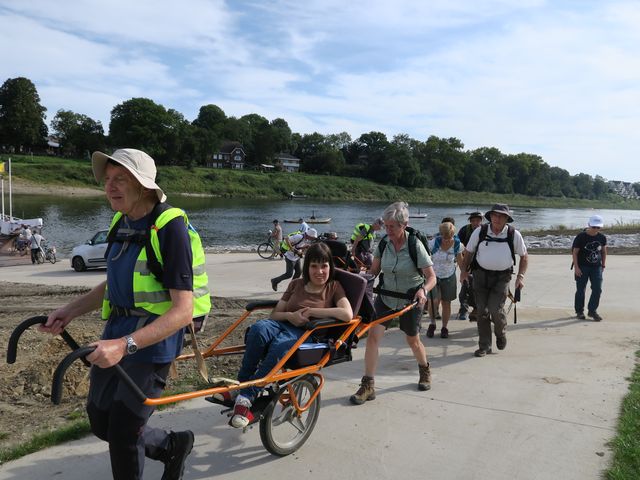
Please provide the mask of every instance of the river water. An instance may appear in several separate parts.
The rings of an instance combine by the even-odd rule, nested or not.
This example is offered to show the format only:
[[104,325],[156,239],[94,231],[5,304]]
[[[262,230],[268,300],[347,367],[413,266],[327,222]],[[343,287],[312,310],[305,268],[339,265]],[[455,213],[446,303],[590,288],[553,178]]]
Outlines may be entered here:
[[[182,196],[171,195],[170,200],[171,205],[185,209],[192,223],[199,232],[208,251],[251,250],[266,237],[274,219],[281,221],[287,219],[296,220],[300,217],[331,217],[330,224],[310,225],[320,232],[336,232],[340,239],[347,241],[356,223],[374,221],[390,202],[339,202],[315,201],[303,199],[275,201]],[[56,246],[62,257],[68,255],[74,246],[85,242],[98,230],[107,228],[113,213],[104,197],[65,197],[34,195],[13,195],[13,214],[22,218],[42,217],[44,223],[43,234],[48,241]],[[531,208],[515,208],[513,212],[516,228],[523,230],[563,226],[573,228],[585,226],[588,217],[596,213],[603,216],[605,225],[640,223],[640,210],[613,210]],[[428,213],[425,219],[411,219],[411,225],[428,233],[435,233],[440,220],[446,216],[453,216],[458,227],[466,224],[468,212],[479,210],[485,212],[491,205],[431,205],[425,204],[411,204],[410,212]],[[285,233],[297,230],[297,223],[282,223]]]

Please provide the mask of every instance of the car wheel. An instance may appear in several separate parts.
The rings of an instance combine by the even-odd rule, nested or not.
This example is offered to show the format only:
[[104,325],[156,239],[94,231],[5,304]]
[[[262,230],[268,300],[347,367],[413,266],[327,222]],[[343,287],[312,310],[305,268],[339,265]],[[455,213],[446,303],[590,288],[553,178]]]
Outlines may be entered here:
[[75,271],[78,272],[86,271],[86,266],[82,258],[78,256],[77,256],[72,259],[72,266]]

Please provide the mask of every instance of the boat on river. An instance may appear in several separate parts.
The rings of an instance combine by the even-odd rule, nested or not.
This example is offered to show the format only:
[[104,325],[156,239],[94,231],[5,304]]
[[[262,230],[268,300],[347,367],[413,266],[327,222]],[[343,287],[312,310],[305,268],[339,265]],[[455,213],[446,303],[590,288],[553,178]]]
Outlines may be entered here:
[[426,213],[421,213],[419,208],[417,213],[411,213],[410,211],[409,218],[425,219],[429,215]]
[[[311,224],[327,224],[331,222],[331,217],[316,217],[315,215],[315,211],[313,211],[312,216],[306,219],[305,218],[306,223]],[[295,220],[291,219],[285,219],[284,222],[287,223],[300,223],[300,218],[304,218],[305,217],[301,217]]]

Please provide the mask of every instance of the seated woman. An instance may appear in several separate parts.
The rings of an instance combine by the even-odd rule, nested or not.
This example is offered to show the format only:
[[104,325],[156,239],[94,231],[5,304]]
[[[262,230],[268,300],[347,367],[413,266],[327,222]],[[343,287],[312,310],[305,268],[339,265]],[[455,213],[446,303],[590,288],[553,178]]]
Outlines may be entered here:
[[[250,327],[246,337],[245,352],[237,379],[241,382],[264,377],[290,349],[305,332],[304,326],[311,318],[325,318],[329,317],[348,322],[353,318],[352,308],[341,285],[333,279],[334,266],[330,249],[323,243],[317,243],[310,246],[306,251],[303,268],[303,278],[292,280],[268,319],[260,320]],[[254,400],[261,389],[257,387],[249,387],[239,391],[230,424],[235,428],[245,428],[252,420],[253,416],[250,410]]]

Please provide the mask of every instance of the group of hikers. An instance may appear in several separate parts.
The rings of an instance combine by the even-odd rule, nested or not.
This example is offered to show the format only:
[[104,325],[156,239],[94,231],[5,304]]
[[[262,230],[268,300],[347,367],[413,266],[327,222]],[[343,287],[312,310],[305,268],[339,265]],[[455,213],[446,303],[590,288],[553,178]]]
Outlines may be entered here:
[[[166,196],[156,182],[156,164],[150,156],[139,150],[126,148],[111,153],[94,152],[91,158],[95,180],[104,183],[105,195],[115,213],[110,226],[106,280],[83,295],[50,313],[40,330],[59,335],[74,318],[98,309],[106,323],[101,339],[91,344],[96,349],[85,358],[92,364],[87,409],[91,430],[96,436],[108,442],[113,479],[142,479],[145,457],[164,463],[163,480],[181,480],[186,460],[194,445],[194,434],[189,430],[173,432],[147,425],[154,408],[140,403],[110,367],[119,364],[148,398],[161,396],[172,362],[181,352],[185,329],[196,319],[207,315],[211,307],[202,245],[185,212],[166,204]],[[402,201],[390,204],[372,224],[357,224],[351,237],[352,255],[358,258],[360,272],[380,278],[373,304],[377,318],[404,308],[408,302],[416,305],[399,316],[399,326],[418,365],[418,390],[431,389],[431,372],[427,351],[419,335],[423,313],[428,302],[432,314],[427,336],[433,336],[438,307],[442,310],[441,337],[447,338],[451,304],[457,293],[456,272],[460,271],[461,307],[458,315],[461,320],[474,305],[479,338],[476,358],[491,354],[494,334],[498,351],[507,346],[505,305],[512,274],[516,273],[515,290],[524,289],[528,260],[527,249],[519,231],[512,227],[513,218],[507,205],[497,204],[482,215],[479,211],[469,215],[469,223],[456,235],[454,222],[445,218],[432,241],[409,225],[409,206]],[[336,267],[331,249],[323,242],[318,242],[318,232],[301,221],[300,230],[287,238],[284,256],[287,265],[285,274],[270,280],[274,291],[284,279],[293,277],[268,319],[258,320],[246,334],[245,351],[238,377],[240,382],[259,377],[269,371],[304,332],[304,325],[312,318],[332,317],[339,321],[350,321],[355,315],[340,283],[333,278]],[[593,215],[586,230],[577,236],[573,246],[576,284],[575,308],[577,316],[584,319],[585,285],[591,280],[592,290],[587,313],[593,320],[602,320],[597,312],[606,257],[606,237],[600,233],[602,218]],[[358,405],[375,399],[375,379],[380,343],[390,323],[373,326],[367,336],[362,381],[349,402]],[[258,389],[248,388],[221,396],[234,406],[230,426],[242,428],[252,421],[251,407]],[[384,228],[386,232],[374,246],[375,233]]]

